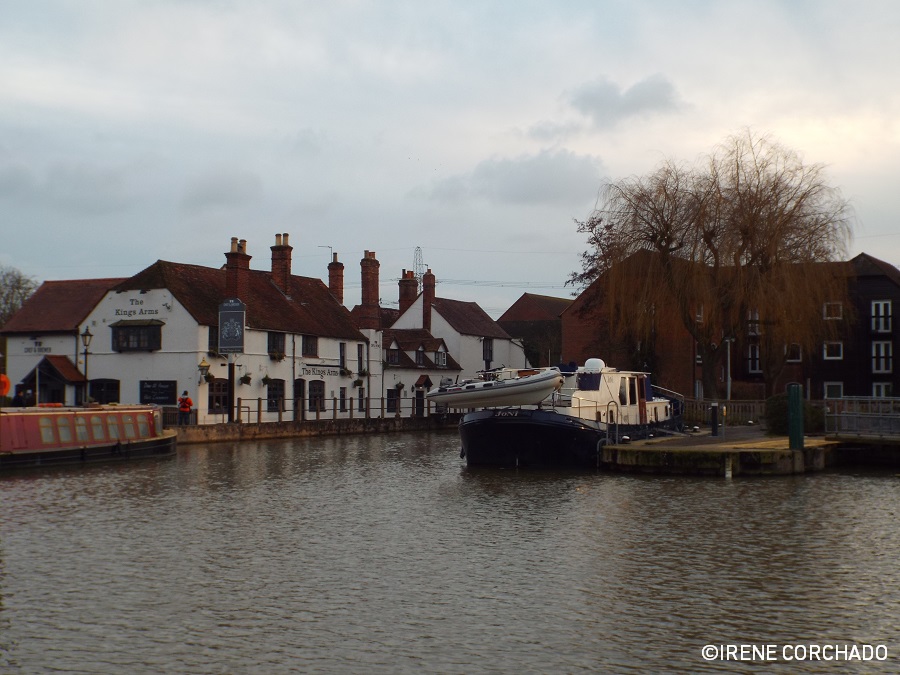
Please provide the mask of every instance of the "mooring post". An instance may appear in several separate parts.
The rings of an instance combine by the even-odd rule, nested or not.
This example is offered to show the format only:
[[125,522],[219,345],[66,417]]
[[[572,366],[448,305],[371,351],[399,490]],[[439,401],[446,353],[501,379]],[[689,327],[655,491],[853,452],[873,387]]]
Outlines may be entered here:
[[792,384],[788,386],[788,414],[789,448],[792,450],[803,450],[803,422],[804,404],[802,394],[802,386],[798,384]]
[[719,435],[718,428],[719,425],[718,416],[719,409],[718,402],[712,402],[711,407],[711,436],[716,437]]

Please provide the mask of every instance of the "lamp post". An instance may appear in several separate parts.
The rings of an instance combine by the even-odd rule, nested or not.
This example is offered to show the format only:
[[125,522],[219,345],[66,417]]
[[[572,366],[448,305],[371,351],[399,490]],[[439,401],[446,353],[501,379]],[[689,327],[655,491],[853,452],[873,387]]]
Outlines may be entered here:
[[731,375],[731,344],[735,341],[735,337],[725,338],[727,351],[726,352],[726,400],[730,401],[731,397],[731,388],[732,384]]
[[85,387],[83,399],[83,405],[87,405],[89,401],[89,387],[88,364],[89,347],[93,336],[88,327],[86,326],[84,330],[80,335],[81,341],[84,348],[83,355],[84,355],[85,377]]

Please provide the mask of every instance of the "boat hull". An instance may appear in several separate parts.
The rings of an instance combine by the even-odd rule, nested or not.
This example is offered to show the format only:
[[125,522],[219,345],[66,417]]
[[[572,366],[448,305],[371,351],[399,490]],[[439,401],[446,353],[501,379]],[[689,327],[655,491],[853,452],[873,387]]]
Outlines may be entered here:
[[5,408],[0,411],[0,471],[24,468],[76,465],[97,462],[124,461],[148,457],[163,457],[176,454],[177,432],[163,427],[161,408],[151,405],[94,405],[82,407],[64,407],[56,404],[26,408]]
[[461,452],[469,466],[536,469],[602,469],[602,448],[626,436],[636,441],[664,428],[676,428],[678,420],[674,419],[658,424],[635,426],[617,425],[610,429],[600,423],[544,409],[511,408],[507,409],[487,409],[466,414],[460,422]]
[[555,369],[524,377],[511,379],[480,382],[466,382],[456,385],[436,388],[426,394],[427,399],[436,405],[444,405],[450,408],[476,408],[494,406],[506,406],[538,404],[560,388],[564,381],[562,375]]
[[153,438],[102,445],[90,445],[57,449],[28,450],[11,453],[0,453],[0,472],[9,470],[86,464],[90,463],[127,461],[152,457],[164,457],[175,456],[177,449],[175,430],[164,430],[161,435]]

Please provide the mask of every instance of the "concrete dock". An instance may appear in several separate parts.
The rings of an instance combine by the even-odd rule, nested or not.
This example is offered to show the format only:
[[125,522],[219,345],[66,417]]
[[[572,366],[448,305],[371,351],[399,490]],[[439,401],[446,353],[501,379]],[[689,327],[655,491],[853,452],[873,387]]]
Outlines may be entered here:
[[719,427],[718,436],[713,436],[708,428],[678,436],[665,436],[622,444],[604,446],[601,457],[601,468],[605,470],[654,474],[723,476],[786,475],[820,471],[836,463],[839,441],[820,437],[805,437],[802,450],[790,450],[788,436],[768,436],[761,426]]

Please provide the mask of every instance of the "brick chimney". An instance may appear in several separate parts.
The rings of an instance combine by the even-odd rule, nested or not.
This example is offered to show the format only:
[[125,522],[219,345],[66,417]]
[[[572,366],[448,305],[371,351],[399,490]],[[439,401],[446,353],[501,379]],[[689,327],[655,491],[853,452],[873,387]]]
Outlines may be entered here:
[[226,298],[237,298],[246,304],[249,294],[249,264],[252,257],[246,253],[246,240],[231,237],[231,250],[225,254],[226,260]]
[[365,251],[364,256],[360,263],[361,267],[361,279],[362,285],[360,310],[358,314],[358,323],[360,328],[380,329],[379,282],[379,272],[380,264],[376,258],[374,251]]
[[413,304],[418,294],[418,284],[413,271],[403,269],[402,276],[399,282],[399,311],[402,314]]
[[344,300],[344,267],[343,263],[339,262],[337,253],[332,254],[333,260],[329,263],[328,268],[329,289],[332,295],[337,299],[339,303],[343,304]]
[[291,269],[292,261],[292,248],[288,242],[289,236],[287,232],[283,234],[276,234],[276,238],[275,245],[271,247],[272,254],[271,263],[271,267],[272,281],[284,294],[288,295],[290,290]]
[[423,276],[423,328],[430,332],[431,330],[431,313],[432,307],[435,297],[435,291],[436,279],[430,268]]

